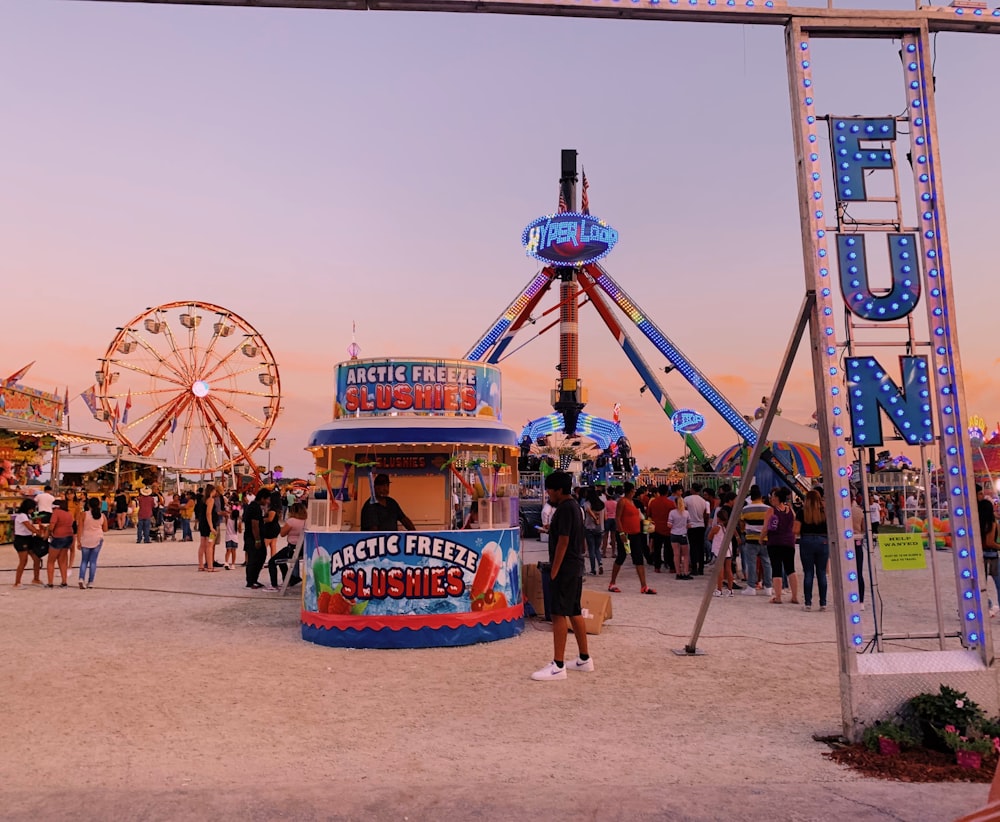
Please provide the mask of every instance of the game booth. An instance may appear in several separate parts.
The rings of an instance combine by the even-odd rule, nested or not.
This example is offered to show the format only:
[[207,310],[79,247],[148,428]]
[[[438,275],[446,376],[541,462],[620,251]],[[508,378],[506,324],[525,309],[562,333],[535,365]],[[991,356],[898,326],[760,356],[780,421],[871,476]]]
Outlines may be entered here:
[[[333,420],[311,434],[308,447],[316,459],[316,489],[309,501],[304,543],[303,639],[323,645],[360,648],[403,648],[464,645],[513,637],[523,632],[517,466],[519,451],[516,432],[501,423],[500,372],[495,366],[469,361],[428,359],[353,359],[337,365]],[[391,495],[416,530],[361,531],[361,516],[364,505],[375,498],[375,476],[389,475]]]

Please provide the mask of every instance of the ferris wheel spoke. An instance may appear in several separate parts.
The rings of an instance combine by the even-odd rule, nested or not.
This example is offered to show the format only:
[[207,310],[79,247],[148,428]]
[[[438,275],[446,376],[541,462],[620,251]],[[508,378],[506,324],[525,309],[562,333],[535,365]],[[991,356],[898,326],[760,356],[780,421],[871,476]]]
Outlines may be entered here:
[[[215,376],[223,366],[233,358],[237,354],[243,354],[243,347],[246,345],[253,345],[253,343],[243,342],[223,357],[204,372],[203,380],[208,380]],[[229,372],[226,376],[230,377],[234,377],[240,374],[250,374],[260,370],[261,365],[266,363],[256,362],[247,368]],[[259,351],[253,355],[255,359],[259,355]]]
[[256,467],[246,446],[242,441],[237,433],[233,431],[225,417],[215,405],[215,401],[210,399],[206,404],[211,411],[222,428],[228,435],[230,445],[228,451],[230,460],[235,460],[238,456],[232,452],[232,446],[235,445],[239,454],[252,466]]
[[157,415],[166,416],[168,424],[175,413],[185,404],[190,401],[186,395],[173,392],[174,396],[169,400],[160,404],[131,422],[124,426],[126,430],[135,428],[139,426],[147,420]]
[[193,380],[194,376],[192,364],[183,354],[178,347],[168,320],[162,319],[164,335],[167,341],[174,359],[178,362],[185,377],[188,381]]
[[190,450],[193,430],[192,425],[194,414],[194,403],[190,403],[187,408],[187,414],[184,425],[182,429],[182,464],[189,465]]
[[[164,404],[135,422],[136,427],[141,421],[148,419],[159,413],[157,419],[147,430],[145,434],[135,447],[140,453],[149,456],[159,447],[160,440],[164,438],[169,431],[172,419],[182,411],[185,405],[191,402],[191,396],[185,393],[176,396],[174,400]],[[133,424],[129,424],[126,428],[133,428]]]
[[237,396],[252,397],[262,399],[271,399],[277,396],[276,394],[263,391],[253,391],[235,388],[228,388],[224,386],[213,387],[213,394],[217,396],[221,394],[232,396]]
[[241,417],[248,422],[257,427],[261,427],[265,424],[265,420],[256,417],[231,403],[225,401],[223,398],[217,396],[213,399],[222,405],[231,412]]
[[[201,366],[197,368],[196,373],[204,373],[208,367],[209,359],[213,352],[216,344],[220,338],[220,333],[216,330],[207,346],[201,359]],[[231,315],[223,313],[218,313],[218,318],[213,328],[220,324],[224,325],[226,321],[230,319]]]
[[133,329],[129,327],[128,331],[136,342],[160,363],[171,370],[179,380],[183,383],[187,382],[186,374],[179,370],[164,357],[164,352],[162,352],[150,344],[148,340]]
[[211,399],[206,398],[200,405],[199,409],[206,419],[206,437],[210,431],[215,436],[212,442],[212,452],[217,454],[217,448],[221,448],[227,459],[221,462],[217,460],[216,465],[229,464],[234,460],[233,445],[239,443],[239,439],[230,428],[226,420],[218,414]]
[[[162,373],[158,373],[129,362],[118,360],[107,360],[107,363],[155,378],[164,380],[175,384],[182,388],[186,387],[186,382],[173,378]],[[163,363],[162,358],[159,362]]]

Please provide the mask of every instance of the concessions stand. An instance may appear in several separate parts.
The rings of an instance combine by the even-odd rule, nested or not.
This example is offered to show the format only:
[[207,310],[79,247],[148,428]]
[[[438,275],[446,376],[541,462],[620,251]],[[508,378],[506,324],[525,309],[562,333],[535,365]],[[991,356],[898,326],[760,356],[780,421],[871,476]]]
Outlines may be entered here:
[[[333,421],[312,433],[308,446],[316,460],[317,489],[310,500],[305,535],[305,580],[302,611],[303,639],[324,645],[365,648],[399,648],[461,645],[513,637],[523,630],[520,566],[516,433],[500,423],[500,375],[497,367],[469,361],[356,359],[338,365]],[[374,496],[374,476],[385,473],[391,478],[390,494],[414,524],[416,531],[360,532],[362,506]]]
[[55,394],[26,387],[15,381],[9,381],[0,384],[0,464],[3,468],[0,484],[0,543],[11,543],[13,514],[23,498],[23,490],[31,481],[38,482],[49,454],[57,460],[59,446],[65,444],[94,443],[111,443],[107,438],[63,430],[65,399]]

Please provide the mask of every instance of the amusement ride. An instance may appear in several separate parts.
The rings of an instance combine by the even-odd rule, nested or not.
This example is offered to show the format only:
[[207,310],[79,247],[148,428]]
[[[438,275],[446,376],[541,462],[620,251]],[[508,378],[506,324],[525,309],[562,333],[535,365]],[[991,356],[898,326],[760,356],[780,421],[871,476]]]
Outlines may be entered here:
[[208,476],[233,469],[237,463],[245,463],[259,479],[261,472],[252,456],[255,450],[268,447],[268,437],[280,409],[280,382],[277,362],[263,337],[250,323],[229,309],[199,301],[181,301],[150,307],[116,330],[95,374],[94,414],[108,424],[117,440],[132,453],[147,457],[159,454],[188,473]]
[[[616,415],[610,420],[584,412],[588,397],[580,372],[578,334],[580,309],[589,302],[644,383],[641,391],[650,395],[670,420],[675,431],[683,437],[686,449],[702,470],[714,471],[697,434],[705,422],[696,412],[677,408],[660,379],[660,374],[679,373],[734,430],[748,447],[754,446],[759,435],[748,419],[741,414],[621,286],[600,262],[615,246],[619,235],[613,228],[590,213],[588,182],[583,174],[579,212],[577,208],[577,151],[565,148],[561,155],[558,212],[535,220],[524,231],[521,239],[527,254],[545,264],[464,356],[468,360],[500,363],[518,332],[538,322],[534,314],[547,293],[558,283],[559,303],[540,314],[544,317],[558,308],[559,318],[541,329],[540,334],[559,324],[559,376],[551,393],[552,413],[530,421],[519,435],[523,460],[553,432],[592,439],[599,449],[593,480],[635,475],[636,467],[630,444]],[[667,361],[667,365],[656,369],[646,360],[613,306],[635,325]],[[762,458],[788,486],[803,494],[807,490],[791,468],[767,448]]]

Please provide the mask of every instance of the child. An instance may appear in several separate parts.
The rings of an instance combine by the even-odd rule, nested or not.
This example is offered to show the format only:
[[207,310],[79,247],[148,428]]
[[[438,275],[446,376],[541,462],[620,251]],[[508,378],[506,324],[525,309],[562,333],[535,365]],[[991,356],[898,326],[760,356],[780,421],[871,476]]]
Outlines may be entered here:
[[234,495],[230,500],[230,514],[226,532],[224,568],[233,570],[236,566],[236,555],[238,547],[238,534],[242,531],[241,510],[238,502],[238,498]]
[[[708,535],[711,540],[711,550],[716,559],[723,558],[723,573],[717,576],[717,589],[713,595],[717,597],[726,596],[730,598],[733,594],[733,578],[732,563],[728,561],[732,549],[727,545],[723,557],[722,552],[722,543],[729,520],[729,509],[723,506],[717,510],[715,521]],[[723,578],[728,586],[723,594]]]

